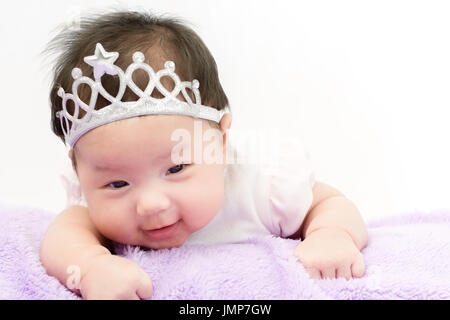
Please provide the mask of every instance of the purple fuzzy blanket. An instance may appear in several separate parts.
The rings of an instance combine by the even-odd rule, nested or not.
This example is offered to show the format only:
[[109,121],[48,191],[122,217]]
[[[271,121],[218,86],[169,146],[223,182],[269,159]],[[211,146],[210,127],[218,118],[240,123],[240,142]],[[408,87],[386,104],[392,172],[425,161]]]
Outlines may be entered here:
[[[255,238],[240,244],[204,246],[186,246],[169,250],[145,251],[137,247],[121,246],[117,248],[118,253],[139,263],[150,274],[154,284],[154,299],[450,299],[450,211],[428,213],[417,213],[369,222],[369,246],[363,250],[366,266],[365,277],[358,279],[311,280],[300,263],[296,261],[292,253],[297,241],[270,237]],[[39,246],[46,229],[54,215],[39,209],[22,207],[4,206],[0,207],[0,299],[79,299],[56,280],[46,274],[39,260]]]

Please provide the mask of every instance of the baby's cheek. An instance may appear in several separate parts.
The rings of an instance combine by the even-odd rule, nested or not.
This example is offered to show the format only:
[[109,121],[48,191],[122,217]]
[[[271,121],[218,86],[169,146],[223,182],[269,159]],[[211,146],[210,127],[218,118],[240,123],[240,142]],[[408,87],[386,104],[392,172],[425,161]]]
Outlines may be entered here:
[[98,231],[105,237],[111,240],[122,243],[129,243],[133,240],[132,238],[134,233],[131,229],[132,225],[132,220],[127,219],[116,211],[122,211],[105,206],[100,210],[94,211],[91,215],[92,220]]
[[185,215],[183,217],[185,224],[189,226],[191,231],[194,232],[206,226],[216,215],[219,211],[223,203],[224,197],[223,188],[219,184],[206,189],[202,191],[197,189],[196,193],[191,195],[190,200],[190,204],[188,210],[184,211]]

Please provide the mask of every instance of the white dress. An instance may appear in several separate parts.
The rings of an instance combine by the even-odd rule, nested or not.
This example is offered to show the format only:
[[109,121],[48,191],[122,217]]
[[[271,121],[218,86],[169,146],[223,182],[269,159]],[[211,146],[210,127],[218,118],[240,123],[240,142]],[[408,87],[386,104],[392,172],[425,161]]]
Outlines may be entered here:
[[[239,242],[255,236],[273,235],[287,238],[298,230],[310,208],[313,200],[312,188],[315,182],[314,172],[310,159],[301,142],[287,139],[280,142],[270,165],[260,165],[253,163],[244,162],[228,164],[225,173],[225,197],[221,209],[209,224],[189,237],[186,244],[207,244]],[[61,177],[67,193],[67,206],[74,205],[80,205],[87,206],[76,175],[69,162]],[[238,156],[248,149],[241,145],[241,149],[231,148]]]

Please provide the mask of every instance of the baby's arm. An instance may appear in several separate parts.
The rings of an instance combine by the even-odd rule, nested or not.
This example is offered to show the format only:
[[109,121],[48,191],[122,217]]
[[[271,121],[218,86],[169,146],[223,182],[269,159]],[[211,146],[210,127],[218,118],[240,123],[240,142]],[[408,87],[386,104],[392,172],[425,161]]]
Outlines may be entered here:
[[40,250],[41,261],[48,274],[55,277],[63,284],[73,291],[79,293],[86,299],[133,299],[146,298],[152,296],[152,285],[150,277],[133,261],[111,254],[107,247],[108,241],[96,229],[90,219],[88,209],[81,206],[71,206],[57,216],[48,229],[42,242]]
[[361,277],[364,273],[364,261],[360,250],[367,246],[368,234],[364,222],[356,206],[341,193],[335,189],[317,181],[313,189],[313,203],[299,231],[300,235],[303,240],[297,247],[294,252],[299,261],[303,263],[312,278],[334,278],[343,277],[347,279],[351,277]]

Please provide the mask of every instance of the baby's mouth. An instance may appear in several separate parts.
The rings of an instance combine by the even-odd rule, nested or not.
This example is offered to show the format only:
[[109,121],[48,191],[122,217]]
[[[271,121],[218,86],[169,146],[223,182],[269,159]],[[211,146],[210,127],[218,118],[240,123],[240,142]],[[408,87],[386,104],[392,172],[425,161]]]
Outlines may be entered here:
[[149,239],[154,240],[161,240],[166,239],[171,237],[176,233],[179,223],[179,221],[176,222],[172,224],[159,228],[144,230],[144,233]]

